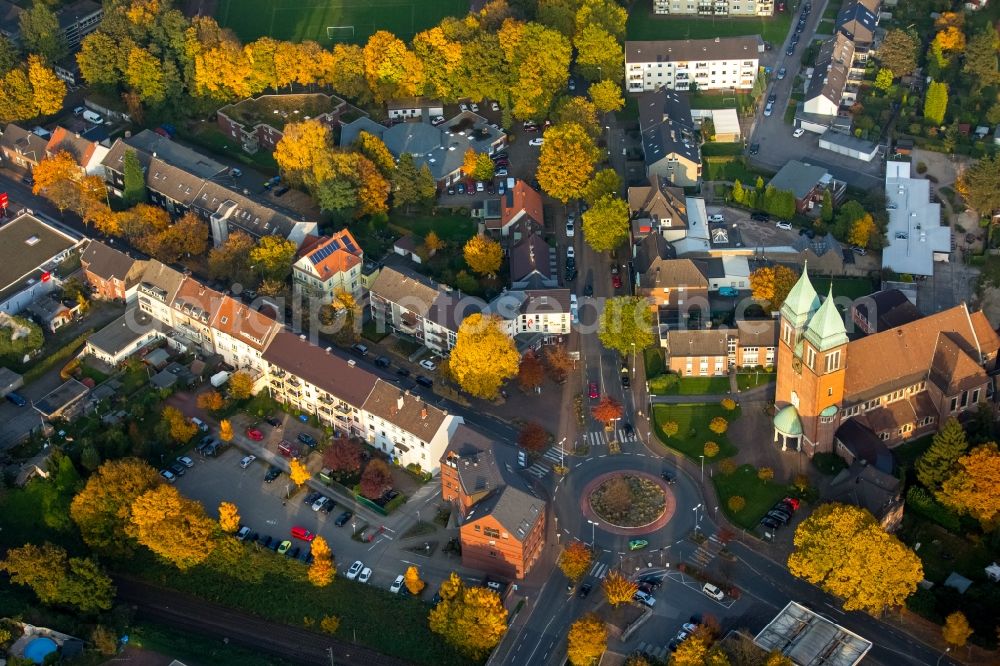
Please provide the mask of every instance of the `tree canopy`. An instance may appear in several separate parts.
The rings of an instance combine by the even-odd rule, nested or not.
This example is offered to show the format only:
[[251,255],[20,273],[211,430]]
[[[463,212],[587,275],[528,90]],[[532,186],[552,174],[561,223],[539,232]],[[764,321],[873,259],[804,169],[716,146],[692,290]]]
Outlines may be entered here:
[[571,626],[567,638],[568,642],[567,655],[570,663],[574,666],[590,666],[597,662],[606,649],[607,643],[607,628],[603,620],[593,613],[587,613],[575,621]]
[[43,603],[53,605],[67,605],[85,613],[111,609],[115,595],[115,589],[111,580],[94,559],[69,557],[64,548],[48,543],[37,546],[31,543],[9,550],[6,557],[0,564],[0,570],[6,571],[14,583],[30,587]]
[[599,199],[586,211],[582,215],[584,237],[589,245],[597,252],[610,251],[615,249],[628,239],[630,212],[627,202],[615,195],[605,195]]
[[565,548],[561,554],[558,561],[558,566],[569,580],[574,583],[579,582],[587,572],[592,562],[593,554],[590,548],[580,541],[572,541]]
[[974,448],[965,455],[958,458],[955,471],[943,483],[938,498],[941,502],[959,512],[971,516],[980,522],[985,530],[992,531],[1000,524],[1000,494],[997,490],[1000,486],[1000,453],[996,444],[991,442]]
[[587,131],[579,123],[571,122],[552,126],[545,133],[536,175],[539,185],[548,195],[565,203],[574,198],[579,198],[585,191],[594,172],[594,166],[599,157],[599,152]]
[[448,580],[442,583],[440,594],[443,600],[431,610],[429,617],[430,630],[442,636],[449,643],[461,651],[476,659],[482,658],[486,653],[497,645],[507,628],[507,612],[499,596],[494,590],[480,586],[467,587],[454,571]]
[[162,484],[138,496],[132,504],[130,531],[140,543],[157,555],[183,571],[205,561],[212,554],[217,527],[212,520],[206,516],[200,503],[182,496],[175,487]]
[[98,552],[121,556],[129,554],[136,544],[135,536],[131,529],[132,503],[144,493],[161,485],[162,480],[157,471],[146,463],[134,458],[125,458],[106,462],[98,468],[95,474],[91,475],[83,489],[74,498],[70,507],[70,514],[79,529],[85,543]]
[[513,341],[504,329],[504,322],[496,316],[486,316],[476,313],[466,318],[459,327],[455,346],[452,351],[449,364],[451,373],[462,389],[477,397],[491,399],[496,397],[503,382],[518,373],[520,356]]
[[602,344],[607,348],[616,350],[624,356],[634,352],[640,352],[654,342],[652,310],[646,298],[624,296],[608,299],[601,314],[598,336]]
[[779,309],[800,276],[791,268],[779,264],[772,267],[766,266],[753,271],[750,276],[750,285],[754,299],[768,302],[771,309],[775,310]]

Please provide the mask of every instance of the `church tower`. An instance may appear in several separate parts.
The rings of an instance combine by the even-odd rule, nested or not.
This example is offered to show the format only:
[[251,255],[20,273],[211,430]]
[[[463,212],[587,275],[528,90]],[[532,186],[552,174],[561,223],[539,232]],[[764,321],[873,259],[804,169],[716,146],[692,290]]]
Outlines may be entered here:
[[784,449],[805,450],[810,456],[817,452],[832,450],[833,437],[839,424],[846,370],[848,339],[843,321],[835,305],[831,290],[822,304],[808,277],[807,268],[782,304],[780,321],[775,406],[777,410],[774,420],[774,441]]

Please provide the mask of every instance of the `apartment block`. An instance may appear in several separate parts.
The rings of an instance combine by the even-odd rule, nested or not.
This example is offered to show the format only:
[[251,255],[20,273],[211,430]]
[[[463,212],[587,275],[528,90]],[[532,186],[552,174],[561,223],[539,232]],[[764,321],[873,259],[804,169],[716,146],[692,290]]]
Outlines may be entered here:
[[653,13],[659,15],[695,15],[719,17],[731,16],[735,17],[760,16],[772,16],[774,12],[773,0],[653,0]]
[[292,278],[294,283],[301,286],[304,292],[312,296],[317,296],[325,303],[332,302],[338,290],[342,290],[352,295],[359,301],[362,292],[361,271],[364,261],[364,253],[360,246],[348,230],[344,229],[330,236],[308,237],[300,250],[299,256],[293,265]]
[[691,40],[627,41],[625,49],[625,75],[628,92],[650,92],[662,87],[678,91],[699,90],[751,89],[758,72],[760,54],[765,50],[760,35],[753,36]]

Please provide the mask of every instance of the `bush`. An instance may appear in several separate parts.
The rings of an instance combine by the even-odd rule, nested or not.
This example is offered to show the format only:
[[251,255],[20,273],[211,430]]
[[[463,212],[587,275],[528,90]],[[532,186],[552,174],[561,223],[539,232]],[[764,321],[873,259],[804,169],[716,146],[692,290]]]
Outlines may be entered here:
[[737,513],[741,511],[745,508],[746,502],[743,497],[738,495],[734,495],[729,498],[727,502],[727,506],[732,512]]
[[713,418],[709,424],[709,429],[713,432],[720,435],[725,433],[728,429],[728,420],[720,416],[719,416],[714,418]]
[[736,407],[736,403],[733,399],[729,398],[724,398],[720,403],[722,407],[728,411],[733,411]]
[[397,509],[401,506],[406,502],[408,498],[404,494],[400,494],[385,504],[384,509],[387,514]]
[[712,458],[719,454],[719,447],[717,443],[710,441],[705,443],[704,448],[704,455],[707,457]]
[[649,380],[650,392],[656,394],[664,394],[668,392],[678,384],[679,380],[678,376],[671,373],[660,375]]
[[335,634],[339,628],[341,621],[338,616],[324,616],[320,622],[320,626],[323,631],[329,634]]
[[760,480],[765,482],[770,481],[774,478],[774,470],[769,467],[763,467],[758,470],[757,475]]
[[919,174],[924,174],[927,170],[927,164],[922,161],[918,161],[916,168],[916,172]]
[[908,489],[906,496],[907,508],[952,532],[958,534],[961,529],[960,517],[955,513],[951,511],[934,498],[922,487],[913,485]]
[[725,475],[729,475],[733,473],[737,468],[735,461],[731,458],[724,458],[719,464],[719,469],[721,473]]
[[807,475],[803,474],[797,474],[794,478],[792,484],[800,493],[805,493],[809,488],[809,480]]

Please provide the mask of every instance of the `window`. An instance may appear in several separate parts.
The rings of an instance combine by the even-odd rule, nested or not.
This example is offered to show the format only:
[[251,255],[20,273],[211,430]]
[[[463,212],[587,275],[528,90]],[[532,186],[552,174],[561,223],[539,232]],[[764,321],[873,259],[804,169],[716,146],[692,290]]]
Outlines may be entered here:
[[834,416],[824,416],[820,417],[820,423],[822,424],[826,424],[830,423],[834,420]]
[[840,356],[841,352],[838,350],[827,354],[826,359],[826,372],[831,372],[839,369],[840,365]]
[[483,533],[486,537],[493,538],[499,538],[500,534],[499,530],[493,528],[487,527],[483,527]]
[[791,335],[792,327],[787,323],[785,323],[783,329],[783,339],[786,344],[791,344]]
[[968,400],[969,395],[968,391],[963,391],[962,395],[961,396],[961,401],[960,406],[963,408],[967,407],[969,403]]
[[981,389],[975,389],[972,394],[972,401],[971,399],[972,404],[975,404],[979,402],[980,390]]
[[811,347],[806,347],[806,364],[810,369],[814,369],[815,363],[816,354],[815,350]]
[[889,439],[890,435],[888,431],[884,432],[880,432],[878,436],[880,440],[885,441]]
[[828,387],[828,396],[833,396],[833,389],[832,387]]
[[958,399],[959,398],[955,397],[950,399],[950,411],[953,412],[957,410],[958,406]]

